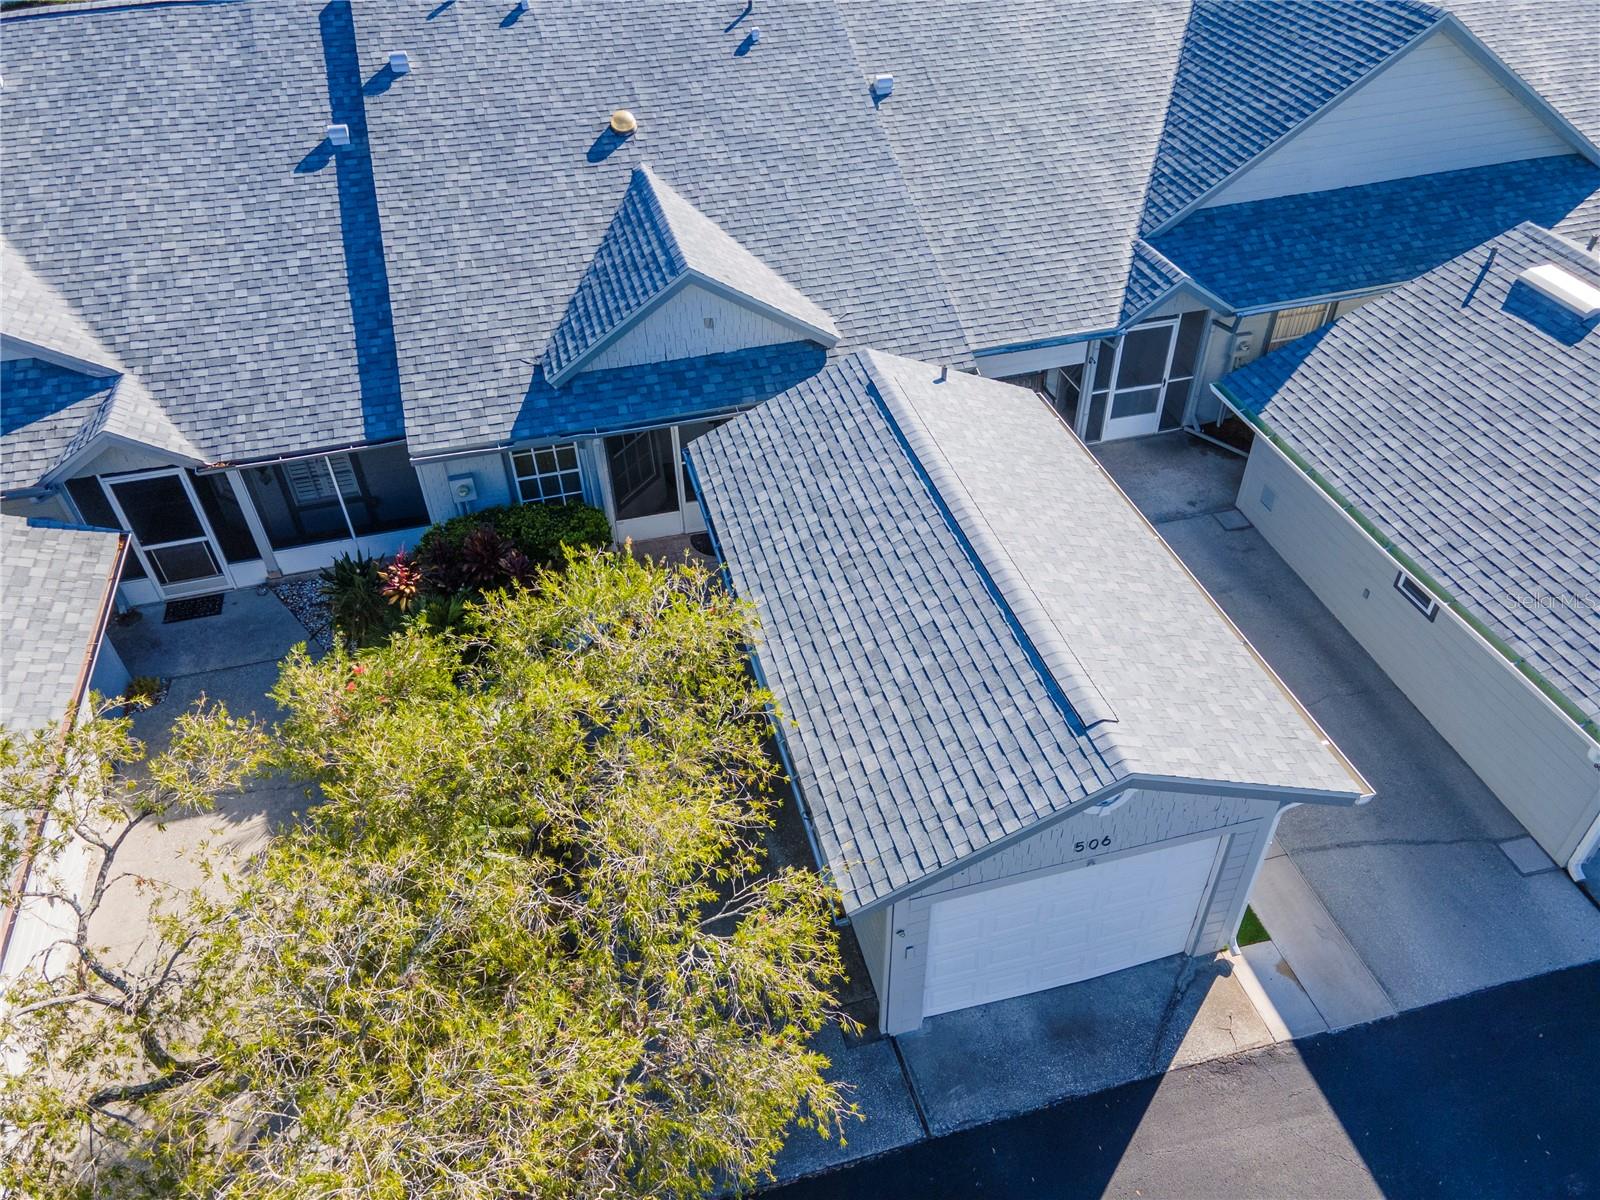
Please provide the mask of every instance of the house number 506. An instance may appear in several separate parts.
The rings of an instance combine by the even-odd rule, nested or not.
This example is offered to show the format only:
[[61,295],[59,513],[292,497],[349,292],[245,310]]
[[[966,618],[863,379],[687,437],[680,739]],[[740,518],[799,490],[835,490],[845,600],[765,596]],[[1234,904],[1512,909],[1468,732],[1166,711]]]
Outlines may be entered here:
[[1085,840],[1075,841],[1074,849],[1077,853],[1109,847],[1112,841],[1112,837],[1108,835]]

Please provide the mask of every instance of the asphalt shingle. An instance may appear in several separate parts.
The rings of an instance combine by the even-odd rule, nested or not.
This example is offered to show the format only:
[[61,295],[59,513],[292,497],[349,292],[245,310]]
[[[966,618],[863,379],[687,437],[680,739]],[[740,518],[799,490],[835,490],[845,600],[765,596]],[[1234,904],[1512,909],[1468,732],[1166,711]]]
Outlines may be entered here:
[[1503,235],[1223,379],[1219,386],[1286,441],[1401,549],[1593,719],[1600,719],[1600,419],[1600,321],[1583,322],[1516,279],[1525,268],[1550,262],[1600,287],[1600,263],[1575,245],[1530,223]]
[[[1076,440],[1031,392],[873,352],[837,357],[812,378],[693,443],[690,454],[713,530],[737,591],[755,604],[763,624],[757,659],[789,722],[786,744],[823,852],[851,910],[859,909],[1136,773],[1353,796],[1362,786]],[[1218,746],[1218,727],[1249,728],[1252,735]]]
[[35,522],[12,516],[0,516],[0,644],[4,644],[4,682],[0,689],[0,723],[14,730],[29,730],[57,725],[78,697],[78,687],[95,645],[121,553],[122,535],[116,532]]

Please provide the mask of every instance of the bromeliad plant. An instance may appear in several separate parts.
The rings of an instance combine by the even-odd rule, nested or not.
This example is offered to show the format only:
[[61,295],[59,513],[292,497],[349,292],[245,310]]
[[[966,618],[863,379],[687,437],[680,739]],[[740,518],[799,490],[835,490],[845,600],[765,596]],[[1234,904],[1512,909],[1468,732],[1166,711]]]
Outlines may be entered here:
[[402,547],[388,565],[379,570],[380,589],[387,601],[402,613],[409,613],[417,603],[420,597],[423,583],[421,572]]
[[[165,791],[124,793],[118,812],[201,804],[249,771],[280,771],[314,784],[324,799],[305,825],[274,840],[255,869],[222,897],[173,914],[153,966],[128,975],[85,940],[80,970],[29,979],[0,1028],[20,1058],[0,1083],[0,1191],[9,1194],[300,1198],[682,1197],[752,1186],[769,1167],[795,1119],[832,1133],[852,1111],[811,1041],[833,1014],[830,990],[841,971],[827,886],[807,871],[767,869],[762,857],[775,771],[764,750],[769,695],[752,682],[741,649],[753,637],[751,611],[714,591],[707,573],[593,551],[468,611],[465,637],[411,622],[373,650],[291,655],[271,696],[288,716],[274,728],[212,714],[186,719],[178,758],[149,773]],[[81,826],[108,879],[122,840]],[[16,794],[50,804],[44,755]]]

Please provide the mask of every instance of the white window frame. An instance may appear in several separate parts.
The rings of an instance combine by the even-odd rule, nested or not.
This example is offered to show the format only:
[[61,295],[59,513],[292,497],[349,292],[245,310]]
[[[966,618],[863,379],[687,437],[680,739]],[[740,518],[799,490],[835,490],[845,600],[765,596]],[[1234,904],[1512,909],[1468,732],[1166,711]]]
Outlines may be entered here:
[[1405,570],[1399,570],[1396,575],[1393,586],[1398,592],[1430,622],[1434,621],[1439,610],[1439,603],[1435,597]]
[[[564,442],[544,445],[515,448],[508,452],[508,460],[512,483],[518,503],[562,503],[586,501],[587,483],[582,448],[578,442]],[[538,458],[542,451],[557,455],[557,468],[552,471],[540,470]],[[545,495],[542,481],[551,478],[557,479],[556,493],[549,496]],[[531,473],[524,473],[518,469],[518,455],[526,455],[533,469]],[[568,451],[572,454],[573,467],[560,466],[559,456],[562,451]],[[577,492],[570,491],[562,478],[577,473]],[[535,494],[530,496],[524,489],[524,481],[535,484]]]

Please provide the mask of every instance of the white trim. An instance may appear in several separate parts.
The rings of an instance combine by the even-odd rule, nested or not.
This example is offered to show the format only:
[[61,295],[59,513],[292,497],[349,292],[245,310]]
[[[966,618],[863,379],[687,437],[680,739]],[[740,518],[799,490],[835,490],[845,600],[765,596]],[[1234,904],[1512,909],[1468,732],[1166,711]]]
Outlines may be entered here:
[[50,486],[71,477],[76,467],[98,455],[111,445],[124,446],[149,453],[157,457],[172,460],[168,465],[195,469],[206,464],[201,459],[161,447],[110,431],[102,431],[92,436],[81,448],[40,476],[41,485]]
[[223,472],[232,491],[264,567],[267,572],[279,571],[275,553],[239,468],[233,468]]

